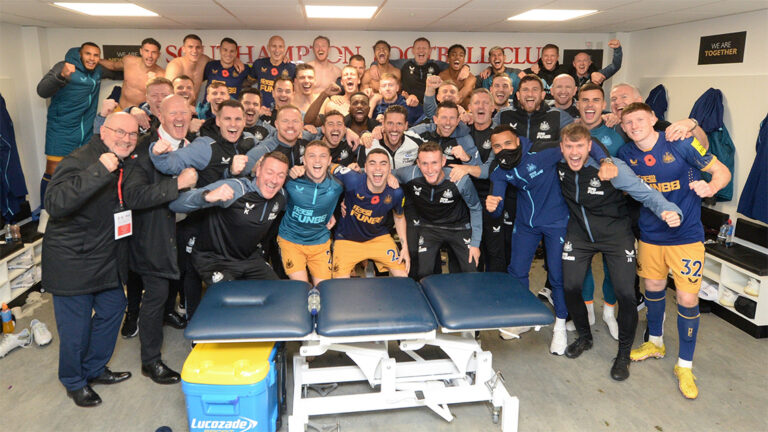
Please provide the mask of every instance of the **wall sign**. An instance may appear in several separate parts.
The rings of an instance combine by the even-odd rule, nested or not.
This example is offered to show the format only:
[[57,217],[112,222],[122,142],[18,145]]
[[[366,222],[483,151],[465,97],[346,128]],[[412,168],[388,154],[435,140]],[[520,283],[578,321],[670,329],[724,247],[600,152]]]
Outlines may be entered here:
[[708,64],[739,63],[743,63],[746,34],[746,30],[742,32],[705,36],[701,37],[698,62],[699,65]]
[[140,56],[139,51],[141,47],[138,45],[103,45],[103,49],[101,57],[108,60],[115,61],[121,59],[126,55]]

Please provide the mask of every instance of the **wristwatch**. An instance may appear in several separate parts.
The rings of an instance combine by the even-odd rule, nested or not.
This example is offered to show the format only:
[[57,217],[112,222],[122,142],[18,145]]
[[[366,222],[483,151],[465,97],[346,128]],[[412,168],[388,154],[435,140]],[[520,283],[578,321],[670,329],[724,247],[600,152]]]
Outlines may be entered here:
[[688,119],[691,120],[694,124],[694,126],[688,131],[693,131],[699,124],[697,120],[696,119],[691,117],[691,118]]
[[611,157],[607,157],[600,160],[601,163],[605,163],[614,164],[614,163]]

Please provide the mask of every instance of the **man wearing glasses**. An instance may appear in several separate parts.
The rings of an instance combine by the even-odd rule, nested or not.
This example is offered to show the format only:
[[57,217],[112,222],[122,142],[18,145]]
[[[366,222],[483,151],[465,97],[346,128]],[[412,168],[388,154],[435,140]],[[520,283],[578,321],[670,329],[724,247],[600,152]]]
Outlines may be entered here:
[[94,135],[86,145],[74,151],[60,162],[45,195],[45,206],[50,215],[42,250],[43,287],[53,294],[57,328],[60,340],[58,377],[77,406],[90,407],[102,403],[99,395],[90,387],[94,384],[115,384],[131,378],[130,372],[112,372],[106,366],[112,355],[126,303],[125,295],[122,288],[127,276],[128,237],[132,234],[131,213],[125,207],[123,200],[123,160],[132,156],[137,142],[138,125],[135,119],[128,113],[115,113],[108,116],[98,135]]

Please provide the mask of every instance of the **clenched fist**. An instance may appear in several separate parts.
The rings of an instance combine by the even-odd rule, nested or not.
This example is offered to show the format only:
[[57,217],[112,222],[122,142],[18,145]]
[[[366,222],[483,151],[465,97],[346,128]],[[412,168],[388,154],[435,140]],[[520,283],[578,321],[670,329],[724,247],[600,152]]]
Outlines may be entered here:
[[114,153],[108,152],[110,153],[103,153],[99,158],[99,160],[109,172],[114,172],[118,167],[120,162],[118,157]]
[[193,167],[188,167],[183,169],[177,178],[178,191],[179,190],[195,187],[198,177],[197,171]]
[[152,151],[154,155],[159,155],[170,152],[172,149],[172,144],[166,140],[161,138],[152,146]]

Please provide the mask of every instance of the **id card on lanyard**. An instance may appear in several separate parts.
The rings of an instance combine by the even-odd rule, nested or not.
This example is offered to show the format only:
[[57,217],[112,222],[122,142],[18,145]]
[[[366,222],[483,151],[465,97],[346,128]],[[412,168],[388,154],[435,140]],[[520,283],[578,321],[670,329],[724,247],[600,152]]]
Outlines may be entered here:
[[123,210],[124,206],[122,191],[123,174],[124,172],[123,168],[119,168],[118,191],[118,195],[121,211],[114,214],[115,240],[130,236],[132,235],[132,215],[131,210]]

